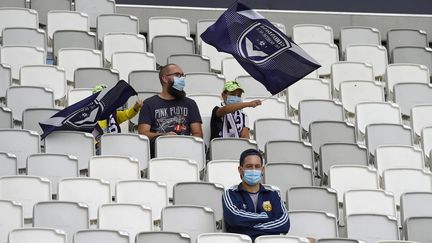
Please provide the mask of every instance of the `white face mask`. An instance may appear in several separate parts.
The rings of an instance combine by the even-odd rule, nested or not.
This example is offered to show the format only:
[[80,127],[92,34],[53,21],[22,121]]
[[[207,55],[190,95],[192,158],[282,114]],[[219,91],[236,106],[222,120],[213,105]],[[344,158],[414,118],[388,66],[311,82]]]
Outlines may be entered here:
[[233,104],[240,103],[242,102],[242,98],[234,95],[228,95],[226,100],[225,103],[228,104]]
[[179,91],[183,91],[185,86],[185,77],[174,77],[173,88],[174,88]]

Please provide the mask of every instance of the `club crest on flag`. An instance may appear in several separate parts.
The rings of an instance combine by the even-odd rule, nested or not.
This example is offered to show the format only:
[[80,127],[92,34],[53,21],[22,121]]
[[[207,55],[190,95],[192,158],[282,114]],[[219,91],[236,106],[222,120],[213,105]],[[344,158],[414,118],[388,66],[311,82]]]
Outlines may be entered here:
[[275,28],[270,26],[262,23],[255,23],[248,28],[240,37],[238,44],[238,50],[242,57],[248,59],[253,62],[257,64],[263,63],[276,56],[287,49],[291,48],[291,45],[288,39],[277,31],[272,28]]

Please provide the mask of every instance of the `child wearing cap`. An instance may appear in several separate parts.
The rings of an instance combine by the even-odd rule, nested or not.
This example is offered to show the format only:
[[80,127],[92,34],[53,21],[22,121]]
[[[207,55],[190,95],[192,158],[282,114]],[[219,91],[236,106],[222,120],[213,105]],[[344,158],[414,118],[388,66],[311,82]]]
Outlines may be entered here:
[[242,108],[251,107],[253,108],[261,104],[261,100],[255,100],[248,102],[243,102],[241,97],[244,92],[239,83],[235,81],[229,81],[225,83],[223,91],[221,94],[223,101],[220,106],[215,106],[212,112],[211,123],[211,139],[215,138],[222,137],[244,138],[249,139],[249,132],[247,115],[242,112]]

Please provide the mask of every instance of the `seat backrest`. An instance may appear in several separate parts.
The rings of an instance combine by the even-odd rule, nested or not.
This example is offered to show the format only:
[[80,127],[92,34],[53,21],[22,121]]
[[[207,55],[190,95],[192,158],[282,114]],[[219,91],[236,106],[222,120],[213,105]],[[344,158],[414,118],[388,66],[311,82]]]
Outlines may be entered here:
[[320,173],[323,178],[329,174],[329,170],[331,166],[336,165],[357,165],[368,166],[368,156],[367,149],[363,146],[356,143],[325,143],[320,147],[319,154],[319,165]]
[[13,124],[12,110],[6,107],[0,107],[0,128],[13,128],[14,125]]
[[293,26],[293,41],[297,44],[312,42],[327,43],[331,44],[334,43],[333,31],[331,27],[330,26],[315,24],[298,24]]
[[288,96],[288,102],[291,113],[298,111],[299,107],[299,103],[304,100],[313,99],[319,99],[330,100],[331,96],[330,85],[328,81],[321,79],[317,79],[305,78],[300,81],[295,83],[287,88]]
[[265,171],[263,180],[265,184],[276,186],[280,189],[282,195],[286,195],[286,193],[291,187],[296,186],[313,186],[313,171],[311,167],[306,165],[289,163],[270,163],[265,166]]
[[3,243],[8,241],[8,235],[11,230],[18,228],[22,228],[24,225],[23,208],[22,204],[15,201],[4,200],[0,200],[0,213],[2,216],[0,220],[0,239]]
[[83,67],[81,68],[77,68],[74,73],[74,78],[75,88],[92,88],[100,84],[104,84],[108,87],[112,87],[120,80],[119,71],[107,68],[87,67]]
[[39,124],[39,122],[41,122],[48,119],[53,115],[60,111],[60,109],[52,108],[29,108],[25,110],[24,110],[22,114],[22,125],[23,129],[34,131],[41,135],[43,132]]
[[205,56],[209,57],[211,66],[211,69],[215,71],[221,72],[223,67],[222,62],[225,59],[231,57],[231,55],[227,53],[221,52],[220,52],[214,47],[204,42],[201,42],[200,49],[200,53],[204,56]]
[[336,62],[331,65],[331,83],[333,96],[337,98],[340,94],[340,83],[344,81],[355,80],[368,80],[372,81],[376,79],[375,78],[373,71],[372,65],[367,63],[361,62],[356,62],[343,61],[339,62]]
[[89,21],[90,27],[95,28],[97,27],[96,23],[97,17],[101,14],[112,14],[116,12],[116,4],[115,0],[95,0],[91,1],[81,0],[76,0],[75,3],[75,7],[76,11],[78,11],[86,13],[89,15]]
[[386,77],[385,75],[387,93],[389,101],[394,100],[394,86],[399,83],[429,83],[430,76],[428,68],[426,66],[418,64],[403,63],[389,64],[386,70]]
[[[188,94],[198,94],[221,95],[225,81],[224,77],[222,75],[213,73],[205,72],[190,72],[186,74],[186,85],[184,90]],[[182,68],[184,67],[180,65]]]
[[321,211],[332,214],[336,216],[339,216],[338,207],[337,193],[334,189],[326,187],[313,187],[299,186],[297,187],[291,187],[287,192],[286,197],[287,207],[289,211],[300,210],[312,210]]
[[365,81],[345,81],[340,84],[341,101],[345,110],[349,115],[355,112],[355,108],[358,103],[365,102],[385,102],[384,90],[382,84],[377,82]]
[[398,169],[388,169],[383,172],[383,184],[384,190],[391,192],[395,195],[397,205],[400,201],[399,200],[401,195],[406,192],[415,191],[428,192],[432,192],[432,178],[430,172],[419,169],[403,168]]
[[136,243],[158,242],[173,243],[191,243],[191,239],[189,235],[185,233],[174,232],[160,231],[154,231],[152,232],[141,232],[137,235],[136,239]]
[[241,180],[238,173],[238,168],[239,164],[238,160],[212,160],[207,164],[206,171],[206,180],[209,182],[215,183],[223,185],[225,189],[227,189],[235,185],[239,184]]
[[146,52],[124,51],[114,52],[111,59],[112,63],[112,68],[119,72],[119,78],[127,81],[129,76],[130,72],[138,70],[156,70],[156,60],[155,56],[151,53]]
[[355,132],[355,127],[345,122],[331,121],[315,121],[310,124],[310,141],[312,144],[313,149],[315,153],[319,153],[319,148],[320,150],[321,145],[328,143],[335,143],[339,142],[346,143],[356,143]]
[[406,227],[406,222],[409,218],[413,217],[426,216],[432,216],[432,211],[429,206],[432,201],[432,192],[406,192],[401,195],[400,200],[400,205],[401,209],[400,211],[402,227]]
[[287,235],[264,235],[256,238],[255,241],[257,243],[305,243],[309,242],[309,239],[302,237]]
[[254,126],[255,138],[257,143],[260,150],[264,150],[266,143],[273,140],[289,140],[300,141],[300,127],[298,122],[293,120],[288,119],[272,118],[263,118],[255,120]]
[[373,243],[379,240],[399,240],[399,234],[398,225],[396,217],[383,215],[371,214],[357,214],[353,215],[348,215],[346,224],[347,230],[347,234],[348,238],[361,239],[369,243]]
[[21,243],[30,241],[37,243],[67,243],[67,238],[65,232],[61,230],[45,228],[23,228],[21,229],[15,229],[10,232],[8,240],[9,243]]
[[51,89],[53,92],[55,100],[60,100],[66,97],[67,91],[66,74],[63,68],[51,65],[30,65],[21,67],[20,72],[20,79],[21,85],[44,87]]
[[2,38],[3,46],[14,45],[22,45],[35,46],[43,49],[47,52],[47,39],[46,32],[42,29],[37,29],[26,27],[9,27],[4,29],[3,30],[3,36]]
[[282,140],[271,140],[266,143],[265,148],[266,163],[281,163],[285,162],[305,164],[312,167],[314,166],[314,156],[311,144],[302,141]]
[[330,121],[334,120],[335,121],[344,121],[344,115],[343,108],[341,103],[333,100],[317,99],[312,99],[310,100],[303,100],[299,102],[299,113],[298,118],[301,125],[303,137],[305,137],[309,131],[310,124],[315,121],[325,120]]
[[61,48],[79,48],[98,49],[97,44],[96,33],[80,30],[58,30],[53,33],[53,42],[52,40],[54,58],[57,58],[58,52]]
[[225,76],[226,80],[234,80],[238,77],[240,76],[249,75],[246,71],[237,61],[234,57],[227,57],[229,58],[224,58],[222,61],[222,74]]
[[424,47],[428,46],[427,34],[425,31],[417,29],[392,29],[387,32],[387,49],[391,52],[392,52],[394,48],[402,46],[417,46]]
[[17,168],[21,169],[26,167],[26,161],[27,157],[31,154],[40,153],[40,136],[36,132],[22,129],[0,129],[0,135],[2,139],[0,139],[0,151],[10,153],[15,155],[17,160]]
[[431,235],[430,229],[432,226],[432,217],[422,216],[420,217],[413,217],[407,220],[405,233],[405,237],[409,240],[419,242],[426,242],[430,239]]
[[267,97],[273,96],[271,94],[265,87],[262,83],[254,79],[253,77],[249,76],[239,76],[234,80],[239,83],[243,90],[245,91],[244,96]]
[[421,83],[399,83],[394,86],[394,102],[400,106],[402,115],[409,118],[411,109],[414,105],[421,104],[432,104],[432,88],[429,84]]
[[293,211],[289,211],[288,213],[290,217],[290,222],[292,222],[290,229],[290,234],[293,235],[306,236],[316,238],[334,237],[338,237],[337,219],[336,216],[331,214],[320,211],[298,210]]
[[138,92],[160,92],[161,88],[161,84],[159,80],[158,71],[154,70],[137,70],[135,71],[131,71],[129,74],[128,81],[129,79],[129,84]]
[[250,126],[255,123],[255,121],[261,118],[273,118],[280,119],[280,118],[284,119],[288,117],[287,112],[287,106],[286,101],[278,98],[268,98],[263,100],[262,101],[263,97],[246,97],[243,102],[247,102],[258,99],[261,99],[262,105],[258,106],[254,108],[245,108],[244,111],[248,116]]
[[39,22],[41,24],[46,26],[47,24],[47,15],[49,11],[54,10],[68,10],[66,11],[72,10],[72,5],[70,0],[32,0],[30,3],[30,8],[35,10],[38,12]]
[[170,17],[150,17],[148,23],[148,41],[150,46],[155,36],[166,35],[173,35],[177,36],[190,37],[190,29],[188,20],[182,18]]
[[19,27],[38,28],[39,23],[38,18],[38,13],[36,10],[23,8],[11,7],[0,8],[0,36],[1,38],[3,29],[10,27]]
[[78,102],[92,95],[92,88],[74,88],[68,91],[67,103],[68,105],[69,106]]
[[46,54],[45,50],[39,47],[31,46],[21,46],[15,45],[13,46],[4,46],[0,48],[0,57],[3,63],[7,63],[11,67],[11,71],[12,79],[19,80],[20,67],[27,65],[42,65],[46,63]]
[[421,138],[421,147],[423,150],[426,158],[430,160],[430,152],[432,149],[432,127],[426,127],[422,129]]
[[242,152],[243,151],[251,148],[256,149],[258,148],[256,142],[253,140],[244,139],[240,138],[214,138],[210,143],[210,156],[211,160],[237,160]]
[[432,104],[427,104],[429,105],[416,105],[411,108],[411,125],[415,142],[418,142],[420,138],[422,129],[429,126],[432,126],[432,123],[430,119],[429,119],[432,114]]
[[57,65],[64,68],[66,71],[66,77],[67,81],[73,81],[74,75],[75,70],[82,67],[103,67],[103,63],[102,54],[99,50],[82,48],[64,48],[59,50],[58,54]]
[[377,147],[375,156],[377,169],[380,176],[386,169],[397,168],[402,168],[425,169],[424,155],[422,150],[413,146],[395,145],[385,145]]
[[366,127],[366,135],[365,142],[370,155],[375,156],[375,151],[378,146],[385,145],[405,145],[409,146],[413,145],[413,142],[411,134],[411,129],[403,125],[397,124],[371,124]]
[[345,217],[355,214],[371,214],[386,215],[390,216],[397,217],[396,202],[393,194],[382,190],[371,190],[361,189],[359,190],[349,190],[345,192],[344,197],[344,213]]
[[340,36],[341,53],[345,53],[346,49],[349,45],[356,44],[364,44],[381,45],[381,36],[379,30],[375,28],[359,26],[350,26],[348,27],[344,27],[341,29]]
[[329,76],[330,74],[330,68],[332,64],[339,61],[339,52],[338,48],[335,44],[331,43],[320,43],[314,42],[316,43],[303,43],[299,44],[299,48],[300,47],[305,51],[313,58],[320,63],[321,67],[318,70],[318,74],[321,76]]
[[371,64],[373,68],[373,72],[376,78],[382,78],[385,73],[385,70],[388,64],[388,60],[387,51],[385,47],[378,44],[375,45],[373,44],[368,45],[364,44],[358,44],[354,45],[349,45],[346,49],[346,60],[349,61],[362,62]]
[[112,59],[112,55],[116,52],[123,51],[146,52],[147,50],[146,40],[144,36],[140,34],[128,33],[106,33],[103,38],[103,49],[104,59],[107,63],[111,63]]
[[52,40],[55,32],[59,30],[71,30],[90,31],[90,24],[88,15],[86,12],[82,12],[78,10],[77,11],[57,10],[52,10],[47,13],[47,32],[49,40]]
[[0,64],[0,100],[4,100],[4,99],[6,95],[6,90],[11,86],[12,82],[12,77],[11,68],[9,64],[1,63]]
[[230,243],[252,243],[252,241],[250,237],[246,235],[230,233],[203,233],[199,235],[197,239],[197,243],[215,243],[219,242]]
[[0,152],[0,161],[2,161],[2,165],[0,168],[0,176],[4,176],[17,175],[18,171],[17,164],[17,157],[13,154],[4,152]]
[[167,60],[169,56],[177,54],[195,54],[195,47],[193,39],[189,37],[170,35],[161,35],[153,38],[152,43],[152,52],[156,57],[157,63],[160,65],[164,65],[168,64]]
[[194,54],[176,54],[168,57],[167,62],[168,63],[175,63],[180,66],[185,73],[196,72],[210,72],[211,70],[210,64],[210,60],[208,57]]
[[428,47],[406,46],[407,47],[401,46],[403,47],[398,47],[394,48],[392,58],[393,63],[411,63],[420,64],[425,66],[430,70],[432,70],[432,49]]
[[104,229],[92,229],[90,230],[80,230],[75,233],[73,239],[74,237],[74,243],[84,243],[88,242],[97,243],[108,243],[106,242],[115,243],[130,243],[131,240],[133,240],[127,232],[123,231],[112,230]]
[[116,33],[120,32],[127,33],[132,33],[139,34],[139,19],[135,16],[131,15],[112,13],[114,14],[100,14],[97,18],[97,32],[98,42],[102,42],[105,34],[110,33]]

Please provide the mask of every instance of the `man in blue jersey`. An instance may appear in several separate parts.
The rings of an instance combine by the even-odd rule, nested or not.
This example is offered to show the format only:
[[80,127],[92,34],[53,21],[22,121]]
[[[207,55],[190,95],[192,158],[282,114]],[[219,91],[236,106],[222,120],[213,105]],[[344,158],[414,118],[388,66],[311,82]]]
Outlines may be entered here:
[[243,152],[240,157],[240,164],[238,169],[242,182],[226,190],[223,196],[223,205],[224,219],[227,232],[243,234],[249,235],[254,241],[256,237],[263,235],[271,235],[287,233],[290,227],[290,221],[286,209],[278,191],[276,191],[271,188],[260,183],[264,170],[262,154],[258,150],[252,149],[248,149]]

